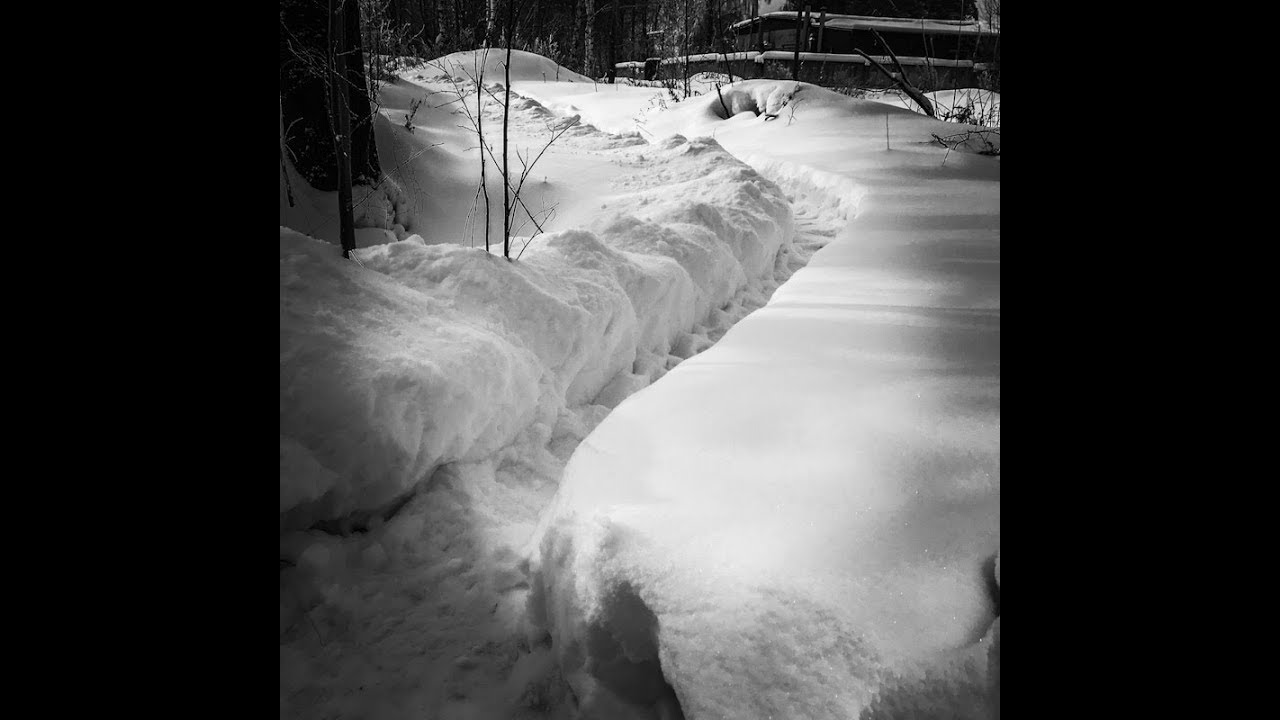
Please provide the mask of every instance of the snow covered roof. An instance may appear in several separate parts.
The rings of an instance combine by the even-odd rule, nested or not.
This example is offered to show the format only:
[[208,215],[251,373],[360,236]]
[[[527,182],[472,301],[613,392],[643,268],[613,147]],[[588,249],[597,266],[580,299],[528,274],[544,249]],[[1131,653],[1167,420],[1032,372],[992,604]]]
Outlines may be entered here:
[[[754,51],[747,51],[743,52],[723,53],[708,53],[689,55],[687,59],[690,62],[749,60],[755,59],[759,53]],[[686,60],[686,56],[680,55],[660,60],[661,64],[675,64],[684,63]]]
[[[973,61],[917,56],[899,56],[898,61],[904,66],[927,66],[940,67],[979,68]],[[798,58],[803,62],[838,62],[868,65],[869,61],[861,55],[854,54],[808,52],[801,51]],[[793,50],[778,51],[774,50],[758,54],[755,58],[755,63],[763,63],[769,60],[791,60],[796,56]],[[893,58],[886,55],[872,55],[871,58],[885,66],[893,65]]]
[[[921,32],[929,34],[998,34],[1000,32],[982,28],[977,21],[968,20],[920,19],[855,15],[828,14],[821,23],[826,28],[842,30],[873,29],[880,31],[894,31]],[[765,13],[759,17],[765,19],[795,21],[798,13],[793,11]],[[746,27],[754,22],[755,18],[735,23],[732,27],[736,29]],[[821,16],[817,14],[810,13],[811,24],[819,24]]]
[[943,33],[950,34],[967,34],[990,33],[981,29],[976,21],[958,21],[927,19],[879,18],[860,16],[828,16],[824,28],[846,30],[865,29],[874,29],[880,31],[895,31],[918,32],[933,34]]

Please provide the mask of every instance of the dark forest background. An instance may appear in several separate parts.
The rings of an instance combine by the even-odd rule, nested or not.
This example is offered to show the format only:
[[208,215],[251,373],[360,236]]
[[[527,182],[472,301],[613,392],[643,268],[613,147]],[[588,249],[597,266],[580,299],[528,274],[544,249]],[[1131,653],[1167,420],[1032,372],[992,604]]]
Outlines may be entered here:
[[[729,28],[733,23],[752,17],[760,4],[754,0],[358,0],[365,25],[365,51],[374,55],[410,55],[427,59],[462,50],[503,43],[509,1],[515,3],[514,47],[543,55],[572,70],[597,77],[618,62],[691,53],[720,52],[732,47]],[[829,13],[897,17],[951,19],[977,19],[981,2],[986,17],[999,16],[998,0],[819,0],[808,3],[815,14],[823,8]],[[803,9],[805,2],[787,2],[782,9]]]

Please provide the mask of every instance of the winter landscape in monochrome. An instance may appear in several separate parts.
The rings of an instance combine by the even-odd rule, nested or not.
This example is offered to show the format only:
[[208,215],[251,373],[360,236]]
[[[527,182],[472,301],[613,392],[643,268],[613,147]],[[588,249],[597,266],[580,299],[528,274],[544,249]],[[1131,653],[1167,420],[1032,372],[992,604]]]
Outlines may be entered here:
[[821,720],[877,718],[999,718],[1000,541],[1000,159],[999,0],[895,0],[797,3],[754,0],[280,0],[280,718]]

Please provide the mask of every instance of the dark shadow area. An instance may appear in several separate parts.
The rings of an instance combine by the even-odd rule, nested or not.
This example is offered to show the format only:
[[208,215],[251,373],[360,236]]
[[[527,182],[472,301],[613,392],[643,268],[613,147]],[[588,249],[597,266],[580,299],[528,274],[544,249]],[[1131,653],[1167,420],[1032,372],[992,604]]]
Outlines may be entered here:
[[982,572],[988,594],[992,602],[995,616],[999,618],[1000,612],[1000,588],[995,573],[996,561],[997,555],[992,555],[983,563]]
[[658,654],[657,638],[658,620],[628,582],[617,588],[609,600],[600,622],[592,626],[588,632],[589,671],[601,686],[627,705],[650,710],[654,718],[684,720],[684,715],[674,689],[665,679]]

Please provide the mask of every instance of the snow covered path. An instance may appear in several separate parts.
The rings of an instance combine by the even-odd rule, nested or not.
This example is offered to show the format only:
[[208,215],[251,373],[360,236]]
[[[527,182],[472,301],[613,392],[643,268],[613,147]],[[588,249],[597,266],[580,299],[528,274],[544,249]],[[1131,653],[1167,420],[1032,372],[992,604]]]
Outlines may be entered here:
[[[299,476],[286,463],[284,432],[315,432],[319,449],[348,434],[330,427],[347,421],[376,438],[389,426],[401,437],[427,439],[399,456],[397,444],[351,448],[337,457],[356,463],[341,475],[359,477],[364,467],[406,468],[405,478],[416,481],[416,468],[433,468],[408,498],[393,494],[407,485],[388,481],[347,492],[339,509],[324,504],[323,489],[282,482],[281,591],[281,714],[293,717],[558,717],[562,693],[551,652],[521,632],[530,582],[521,556],[575,446],[625,395],[711,345],[738,319],[756,309],[831,233],[821,217],[799,213],[800,232],[774,262],[775,245],[755,248],[746,229],[754,225],[765,244],[791,240],[791,211],[777,191],[710,143],[674,143],[655,148],[640,138],[607,135],[584,123],[570,129],[539,166],[551,180],[535,181],[534,209],[557,205],[556,232],[538,239],[519,263],[507,264],[464,246],[483,234],[459,221],[474,196],[474,183],[459,173],[468,139],[452,103],[420,110],[413,119],[427,121],[411,133],[403,127],[411,101],[440,85],[399,82],[384,89],[380,147],[396,158],[435,154],[424,166],[392,165],[401,188],[434,188],[458,209],[450,223],[439,222],[431,208],[440,198],[416,191],[404,199],[411,230],[454,243],[390,242],[373,229],[360,242],[361,268],[337,261],[325,245],[282,230],[282,481]],[[481,411],[517,419],[520,407],[482,367],[512,350],[494,341],[467,356],[465,344],[422,324],[470,322],[498,334],[509,321],[532,352],[571,367],[557,352],[589,366],[603,364],[628,321],[623,305],[589,305],[612,269],[589,275],[558,257],[617,261],[577,228],[583,225],[637,257],[661,255],[642,267],[663,270],[634,297],[638,340],[615,385],[559,401],[560,392],[543,392],[551,407],[510,441],[494,431],[476,432],[486,443],[464,455],[447,447],[464,442]],[[536,149],[555,118],[537,103],[513,93],[512,145]],[[564,304],[550,302],[565,279],[587,279]],[[432,453],[436,432],[456,433],[444,451]],[[294,412],[297,397],[331,401]],[[440,371],[416,372],[421,362],[452,363]],[[356,372],[325,363],[355,356]],[[369,420],[360,415],[368,405],[390,410]],[[323,501],[310,505],[294,491],[299,486]],[[309,524],[320,512],[339,517],[320,526]],[[495,109],[486,107],[487,127],[498,127]],[[669,306],[687,301],[689,309],[673,313]],[[776,225],[751,213],[768,210]],[[365,514],[342,516],[351,507]]]
[[[589,717],[645,717],[671,704],[670,685],[687,718],[786,718],[917,717],[988,717],[987,657],[998,606],[999,494],[999,159],[951,153],[927,143],[939,124],[918,116],[810,96],[809,113],[791,128],[746,115],[723,122],[718,142],[819,209],[855,205],[857,216],[759,311],[734,326],[719,343],[620,405],[577,448],[543,528],[540,576],[542,617],[575,696]],[[685,132],[720,120],[694,105],[672,126]],[[886,121],[895,150],[884,149]]]

